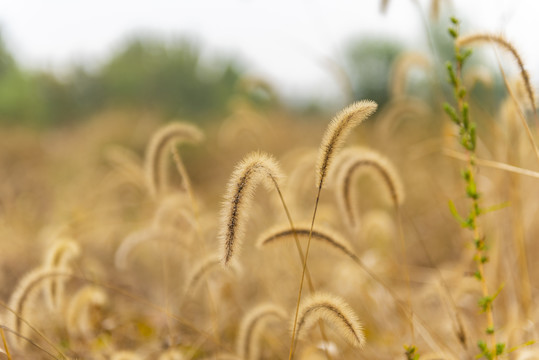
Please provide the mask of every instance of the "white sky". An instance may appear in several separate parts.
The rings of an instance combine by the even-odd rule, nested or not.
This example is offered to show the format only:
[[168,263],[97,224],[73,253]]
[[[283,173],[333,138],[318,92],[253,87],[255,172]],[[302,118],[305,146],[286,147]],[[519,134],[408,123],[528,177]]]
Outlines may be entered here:
[[[9,1],[0,1],[0,25],[5,40],[19,61],[29,67],[59,70],[75,62],[82,62],[90,66],[106,58],[108,53],[131,34],[149,32],[170,39],[187,35],[201,41],[205,50],[210,54],[216,51],[236,55],[249,66],[250,72],[268,79],[284,95],[313,94],[327,99],[341,96],[334,80],[318,63],[319,56],[330,56],[338,61],[342,60],[347,40],[365,34],[388,34],[404,40],[418,48],[426,48],[425,34],[416,3],[420,3],[423,13],[428,14],[430,0],[390,0],[387,13],[383,16],[379,10],[381,0],[156,0],[149,1],[123,0],[25,0]],[[440,0],[444,7],[452,7],[459,19],[473,21],[464,25],[471,30],[503,32],[521,52],[536,84],[539,79],[539,50],[536,39],[539,32],[539,0]]]

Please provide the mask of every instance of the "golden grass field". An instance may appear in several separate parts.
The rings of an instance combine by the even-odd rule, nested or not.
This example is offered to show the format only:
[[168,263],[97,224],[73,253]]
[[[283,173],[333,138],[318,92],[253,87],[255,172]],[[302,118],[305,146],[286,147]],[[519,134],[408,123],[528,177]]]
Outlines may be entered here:
[[[471,359],[482,355],[477,342],[506,344],[503,350],[492,358],[539,359],[537,347],[539,314],[537,304],[539,267],[534,255],[538,253],[538,159],[520,117],[527,117],[533,139],[539,131],[518,73],[507,80],[513,90],[494,113],[469,97],[470,116],[477,124],[477,146],[472,156],[459,145],[457,128],[443,111],[441,102],[432,104],[406,94],[404,85],[409,67],[401,65],[390,101],[353,128],[341,128],[340,149],[320,145],[331,119],[297,118],[286,110],[260,110],[240,100],[232,104],[232,115],[221,122],[195,126],[183,118],[173,132],[159,135],[165,120],[154,114],[120,110],[102,112],[78,125],[38,132],[13,127],[0,131],[0,284],[2,344],[0,359],[287,359],[294,333],[294,359],[413,359]],[[461,173],[471,159],[482,209],[476,224],[486,245],[483,278],[489,295],[498,294],[484,314],[477,303],[486,296],[475,276],[477,263],[473,232],[460,226],[448,207],[450,199],[461,216],[466,217],[471,205]],[[310,242],[298,324],[294,327],[298,295],[309,238]],[[313,215],[324,157],[330,157],[311,232]],[[485,313],[493,315],[494,334],[485,334],[489,321]],[[473,84],[474,74],[462,70],[463,83]],[[405,346],[415,346],[417,352],[405,354]],[[255,150],[272,155],[249,157]],[[247,157],[251,162],[236,166]],[[291,215],[287,218],[282,199]],[[300,252],[293,237],[297,233]]]

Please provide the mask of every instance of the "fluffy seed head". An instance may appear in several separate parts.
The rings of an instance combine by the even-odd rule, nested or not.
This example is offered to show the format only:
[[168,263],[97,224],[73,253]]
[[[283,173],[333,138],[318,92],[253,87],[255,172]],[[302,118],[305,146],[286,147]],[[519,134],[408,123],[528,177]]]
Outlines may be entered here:
[[44,267],[49,268],[64,268],[68,265],[70,261],[74,259],[80,255],[80,247],[75,241],[69,240],[60,240],[55,243],[50,247],[46,253],[44,264]]
[[237,165],[228,183],[224,202],[223,202],[219,235],[221,246],[222,261],[226,266],[241,244],[241,241],[245,231],[245,224],[248,218],[248,213],[254,192],[258,184],[261,182],[269,189],[277,186],[277,180],[282,177],[279,166],[275,159],[269,155],[264,153],[256,152],[248,155]]
[[262,329],[266,321],[272,318],[286,319],[286,312],[280,307],[274,304],[267,303],[265,304],[261,304],[250,310],[242,319],[237,339],[237,353],[241,359],[250,360],[259,358],[259,354],[258,341],[262,331]]
[[362,325],[351,307],[342,298],[326,293],[315,293],[306,299],[300,306],[296,331],[296,337],[307,330],[317,323],[318,320],[324,320],[330,326],[341,334],[348,343],[355,347],[360,348],[364,346],[365,342]]
[[[80,256],[81,248],[75,241],[66,239],[57,241],[50,247],[46,253],[43,267],[52,271],[57,270],[70,270],[70,263]],[[47,304],[51,310],[57,309],[61,308],[63,299],[65,283],[66,279],[61,277],[55,277],[44,280],[44,291]]]
[[385,157],[372,149],[357,147],[352,147],[344,150],[340,153],[336,160],[336,172],[334,182],[335,192],[339,206],[351,224],[354,224],[355,218],[355,212],[353,204],[352,188],[353,180],[362,173],[371,174],[378,176],[387,189],[388,199],[393,206],[398,207],[404,202],[404,192],[402,182],[399,175],[392,163]]
[[164,164],[166,164],[166,154],[170,146],[179,142],[184,142],[197,143],[203,140],[203,133],[195,126],[190,124],[179,122],[173,122],[161,128],[153,135],[147,148],[145,160],[145,170],[149,189],[151,196],[156,196],[165,181],[164,176]]
[[103,306],[107,301],[107,295],[101,288],[93,285],[87,285],[78,291],[71,300],[67,309],[66,322],[66,328],[71,336],[81,336],[87,339],[91,339],[93,335],[93,325],[91,317],[91,308],[98,306]]
[[[358,258],[351,245],[339,234],[327,228],[318,227],[312,230],[311,238],[314,240],[319,241],[355,260]],[[294,233],[288,225],[281,225],[269,229],[261,234],[256,244],[260,247],[272,244],[284,240],[290,240],[294,239],[293,235]],[[294,230],[299,239],[308,239],[310,232],[310,224],[301,224],[295,226]]]
[[479,43],[494,43],[504,50],[510,53],[516,62],[520,70],[520,73],[525,86],[531,108],[536,112],[536,107],[535,92],[531,84],[529,75],[525,68],[523,61],[516,49],[512,44],[501,35],[497,34],[481,33],[475,33],[459,37],[456,41],[456,46],[462,46],[471,45]]
[[[27,311],[27,309],[31,309],[42,308],[42,306],[36,304],[38,294],[47,284],[46,280],[50,279],[52,277],[69,276],[70,272],[63,270],[56,270],[43,267],[39,267],[26,274],[19,282],[16,289],[11,295],[8,305],[8,307],[21,317],[27,319],[29,318]],[[28,329],[22,326],[23,324],[22,319],[10,313],[9,327],[19,334],[25,335]],[[21,347],[26,343],[21,342],[21,338],[17,337],[15,342],[16,346]]]
[[322,187],[332,161],[337,151],[343,144],[347,136],[352,129],[371,115],[376,110],[377,105],[374,101],[368,100],[363,100],[352,104],[339,112],[332,120],[328,126],[321,142],[317,164],[317,170],[316,187]]

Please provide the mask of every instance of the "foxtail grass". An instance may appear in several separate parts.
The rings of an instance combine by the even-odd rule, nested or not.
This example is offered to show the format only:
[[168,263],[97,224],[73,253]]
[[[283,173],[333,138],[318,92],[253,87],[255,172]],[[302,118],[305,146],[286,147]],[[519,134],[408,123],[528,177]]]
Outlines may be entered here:
[[359,260],[352,247],[342,236],[328,228],[316,227],[311,232],[309,224],[300,225],[302,224],[296,226],[294,230],[291,230],[287,225],[275,226],[263,232],[259,237],[257,241],[257,245],[262,248],[263,247],[294,238],[294,232],[299,238],[308,239],[309,234],[313,240],[321,242],[355,260]]
[[[412,313],[410,276],[408,266],[404,259],[408,258],[404,236],[404,232],[402,223],[401,206],[404,200],[404,188],[401,178],[392,163],[386,158],[377,152],[369,149],[354,147],[343,150],[336,159],[337,174],[335,180],[335,185],[338,204],[348,220],[350,225],[354,227],[356,217],[353,204],[352,185],[353,179],[365,170],[373,170],[375,175],[378,175],[387,190],[388,199],[395,211],[398,225],[400,248],[400,254],[403,272],[405,276],[408,294],[407,303]],[[413,321],[410,321],[410,327],[413,343],[414,333]]]
[[[279,165],[272,157],[267,154],[259,152],[255,152],[247,156],[238,164],[229,181],[221,214],[221,223],[219,235],[221,242],[222,263],[228,267],[234,253],[238,250],[245,232],[244,225],[246,215],[242,214],[248,212],[254,192],[259,182],[262,182],[269,191],[274,187],[278,194],[292,230],[294,229],[294,224],[277,180],[283,177]],[[298,240],[296,238],[296,245],[302,264],[304,259],[304,255]],[[323,338],[326,338],[323,326],[321,323],[320,328]],[[309,284],[311,291],[315,290],[308,274]]]
[[[528,139],[532,148],[533,148],[537,160],[539,163],[539,148],[538,148],[526,119],[526,116],[523,112],[519,104],[519,100],[512,89],[508,81],[507,77],[498,57],[497,56],[498,65],[501,72],[503,81],[510,97],[514,104],[516,112],[526,133]],[[536,120],[537,126],[539,126],[539,118],[536,111],[536,107],[533,107],[534,113]]]
[[486,33],[476,33],[458,37],[455,42],[455,46],[462,47],[475,44],[488,43],[493,43],[512,55],[519,68],[521,77],[524,83],[528,97],[529,105],[535,115],[537,121],[536,99],[535,92],[531,84],[530,77],[518,52],[511,42],[505,39],[502,35]]
[[[27,329],[23,325],[23,319],[31,316],[27,310],[30,308],[34,309],[40,307],[37,304],[39,293],[43,291],[44,286],[48,285],[47,280],[52,277],[61,276],[69,276],[72,274],[66,270],[59,270],[42,267],[39,267],[26,274],[19,282],[15,291],[11,294],[8,306],[13,312],[10,317],[8,323],[13,331],[26,337]],[[17,337],[15,344],[17,348],[22,348],[25,344],[21,341],[21,337]]]
[[303,286],[306,272],[312,232],[314,225],[321,192],[331,164],[338,150],[344,143],[347,136],[353,128],[362,122],[376,111],[377,105],[374,101],[368,100],[363,100],[350,105],[337,114],[332,120],[328,126],[322,140],[319,150],[319,154],[317,163],[316,178],[317,191],[307,246],[305,253],[305,259],[303,263],[303,268],[298,291],[298,295],[292,333],[289,355],[289,360],[293,359],[296,330]]
[[[149,191],[152,197],[156,197],[159,192],[163,191],[166,186],[166,170],[167,150],[170,150],[170,147],[180,142],[199,143],[203,138],[203,134],[198,128],[190,124],[179,122],[173,122],[159,129],[152,137],[146,151],[145,160],[145,170]],[[188,180],[187,173],[183,170],[180,174],[183,178],[184,183]]]
[[[303,268],[303,276],[307,277],[310,290],[314,293],[314,288],[305,260],[306,258],[295,234],[294,223],[279,186],[278,180],[283,177],[278,163],[270,156],[264,153],[256,152],[247,156],[238,164],[229,181],[221,215],[221,225],[220,229],[221,249],[223,256],[222,262],[226,265],[229,263],[244,234],[244,217],[243,212],[247,214],[254,191],[259,182],[262,182],[268,189],[275,188],[280,199],[294,237],[296,246]],[[320,322],[320,330],[323,338],[326,339],[324,327]],[[326,352],[328,359],[331,359],[330,355]]]
[[[321,227],[311,230],[309,225],[300,225],[295,228],[296,235],[300,238],[305,239],[311,234],[311,238],[323,245],[340,253],[352,260],[357,266],[386,291],[394,301],[402,315],[411,323],[413,322],[421,325],[420,331],[422,336],[426,339],[437,344],[444,344],[440,339],[432,340],[435,337],[425,321],[414,315],[408,302],[402,301],[392,287],[388,285],[385,281],[370,269],[358,256],[353,249],[351,245],[342,235],[337,232],[327,228]],[[279,242],[288,241],[294,239],[292,231],[284,225],[271,228],[265,231],[260,235],[257,243],[259,247],[263,247],[270,246]]]
[[268,303],[264,304],[260,304],[249,311],[243,318],[241,322],[237,338],[237,348],[236,352],[242,360],[252,360],[260,358],[259,339],[262,333],[265,322],[272,318],[276,318],[282,320],[286,319],[286,312],[280,307],[274,304]]
[[222,263],[227,266],[233,258],[234,254],[238,253],[244,236],[246,223],[248,219],[249,210],[255,190],[258,184],[261,183],[270,191],[276,184],[277,179],[282,178],[281,170],[274,158],[264,153],[256,152],[245,157],[236,167],[228,183],[224,202],[222,207],[219,231],[219,237],[221,244]]
[[297,327],[294,320],[293,330],[296,334],[296,341],[300,333],[308,331],[319,319],[323,320],[336,331],[351,345],[356,348],[362,348],[366,342],[362,326],[354,311],[344,300],[336,296],[325,293],[317,293],[308,297],[302,304],[299,311]]
[[[81,249],[77,243],[71,240],[62,240],[53,244],[51,248],[47,251],[43,267],[52,270],[69,270],[71,262],[80,256]],[[51,310],[57,310],[61,308],[63,299],[65,283],[65,278],[55,277],[46,279],[44,289],[46,301]]]
[[71,337],[75,337],[79,336],[90,340],[93,336],[94,328],[91,318],[91,309],[104,306],[107,301],[107,295],[102,288],[92,285],[87,285],[79,290],[72,298],[67,308],[66,319],[66,328]]
[[388,199],[396,210],[404,201],[404,187],[398,173],[393,165],[387,158],[375,151],[367,148],[352,147],[343,150],[336,159],[336,165],[337,173],[335,177],[334,184],[337,200],[342,212],[347,219],[350,225],[355,226],[357,215],[354,209],[352,186],[353,180],[362,173],[371,170],[375,176],[378,175],[387,189]]
[[363,100],[352,104],[341,111],[333,118],[328,127],[320,144],[316,175],[316,183],[317,187],[322,187],[331,165],[338,151],[344,144],[346,138],[353,128],[357,126],[375,112],[377,105],[375,102],[368,100]]

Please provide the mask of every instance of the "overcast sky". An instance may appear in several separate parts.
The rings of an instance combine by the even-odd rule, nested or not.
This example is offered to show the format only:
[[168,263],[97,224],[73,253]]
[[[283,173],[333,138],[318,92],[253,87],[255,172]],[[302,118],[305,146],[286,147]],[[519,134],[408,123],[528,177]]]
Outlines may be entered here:
[[[308,93],[331,98],[338,96],[338,90],[330,76],[318,63],[320,56],[342,59],[347,41],[358,36],[369,34],[387,34],[401,39],[418,48],[426,48],[425,34],[417,4],[421,7],[424,16],[428,16],[431,0],[390,0],[386,14],[380,13],[380,0],[157,0],[147,1],[125,0],[97,0],[89,1],[67,0],[21,0],[0,2],[0,25],[5,40],[19,61],[27,67],[60,70],[75,62],[91,65],[105,59],[110,52],[127,37],[135,33],[151,33],[170,39],[186,35],[201,41],[207,54],[218,52],[234,54],[249,66],[250,72],[268,79],[282,93],[289,95]],[[514,43],[522,54],[536,84],[539,77],[539,47],[536,42],[539,31],[539,0],[440,0],[442,5],[460,18],[470,21],[465,27],[475,30],[501,32]]]

